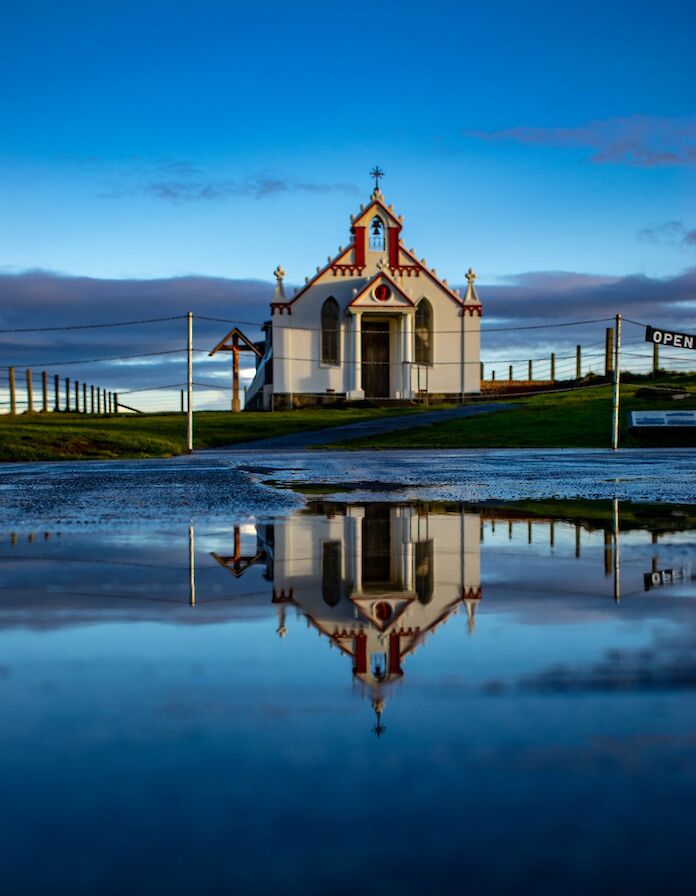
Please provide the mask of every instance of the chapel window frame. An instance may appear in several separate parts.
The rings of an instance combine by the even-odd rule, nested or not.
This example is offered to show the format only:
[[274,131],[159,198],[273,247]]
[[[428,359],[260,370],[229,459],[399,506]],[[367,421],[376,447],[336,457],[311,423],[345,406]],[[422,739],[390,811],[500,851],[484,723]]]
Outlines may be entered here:
[[336,367],[341,365],[340,313],[340,309],[337,301],[333,296],[329,296],[322,305],[321,312],[320,351],[320,366]]
[[[416,307],[414,322],[414,363],[423,366],[434,367],[434,316],[432,303],[427,298],[423,297],[419,301]],[[426,315],[425,324],[418,320],[421,315]]]

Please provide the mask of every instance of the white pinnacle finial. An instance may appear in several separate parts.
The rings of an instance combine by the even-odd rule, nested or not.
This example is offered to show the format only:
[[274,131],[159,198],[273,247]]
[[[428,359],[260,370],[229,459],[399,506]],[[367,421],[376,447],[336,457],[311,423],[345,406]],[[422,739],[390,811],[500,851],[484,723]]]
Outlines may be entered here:
[[280,264],[279,264],[274,272],[274,276],[276,277],[276,285],[274,291],[274,301],[285,301],[286,299],[283,283],[283,279],[285,275],[285,272]]
[[469,284],[473,285],[474,282],[477,276],[476,272],[470,267],[466,273],[466,278]]

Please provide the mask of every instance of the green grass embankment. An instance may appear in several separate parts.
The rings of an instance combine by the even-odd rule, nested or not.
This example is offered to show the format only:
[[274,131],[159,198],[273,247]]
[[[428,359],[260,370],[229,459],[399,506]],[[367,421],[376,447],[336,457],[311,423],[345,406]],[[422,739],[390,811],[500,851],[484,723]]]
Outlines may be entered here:
[[[610,446],[613,399],[612,386],[604,385],[563,392],[540,394],[513,400],[501,398],[497,400],[515,406],[507,410],[341,443],[330,447],[344,449],[442,449],[465,448],[606,448]],[[696,446],[696,431],[658,430],[635,433],[628,429],[628,412],[644,410],[696,410],[696,377],[678,379],[678,384],[690,393],[688,398],[676,401],[667,397],[644,398],[635,396],[641,385],[675,385],[674,378],[621,385],[620,445],[625,448]]]
[[[93,416],[70,413],[36,414],[15,416],[0,415],[0,461],[30,461],[166,457],[186,452],[186,416],[179,414]],[[195,447],[199,449],[220,447],[250,440],[276,436],[417,411],[417,408],[351,408],[347,409],[306,409],[268,413],[197,412],[194,417]]]
[[[609,447],[611,425],[612,389],[607,385],[566,392],[539,394],[518,399],[498,398],[514,407],[499,412],[342,443],[332,447],[353,449],[522,448]],[[32,461],[166,457],[186,452],[186,417],[180,414],[128,415],[97,417],[66,413],[0,416],[0,461]],[[200,449],[221,447],[252,440],[361,421],[435,409],[422,406],[407,408],[306,409],[268,413],[197,412],[195,416],[195,448]],[[658,380],[647,378],[621,386],[621,446],[696,446],[696,432],[661,431],[639,434],[628,431],[627,415],[630,410],[669,409],[696,410],[696,376],[666,376]],[[635,393],[640,385],[678,386],[690,393],[688,398],[676,402],[666,397],[638,398]]]

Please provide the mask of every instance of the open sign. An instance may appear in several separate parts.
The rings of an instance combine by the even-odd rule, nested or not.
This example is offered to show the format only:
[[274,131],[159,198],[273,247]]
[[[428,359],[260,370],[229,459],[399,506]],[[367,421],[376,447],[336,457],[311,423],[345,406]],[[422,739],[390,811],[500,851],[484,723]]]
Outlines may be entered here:
[[660,345],[671,346],[679,348],[696,349],[696,335],[664,330],[657,328],[646,326],[645,341]]

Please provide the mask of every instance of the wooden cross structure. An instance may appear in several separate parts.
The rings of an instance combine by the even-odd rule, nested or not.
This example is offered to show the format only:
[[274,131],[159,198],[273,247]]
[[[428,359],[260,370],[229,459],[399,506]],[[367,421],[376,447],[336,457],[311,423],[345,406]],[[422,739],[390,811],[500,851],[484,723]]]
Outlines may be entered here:
[[239,388],[239,353],[243,351],[253,352],[258,358],[262,357],[262,352],[242,331],[235,327],[210,351],[209,356],[213,356],[220,351],[227,351],[232,352],[232,395],[231,410],[236,413],[240,411]]
[[263,562],[267,559],[265,551],[259,551],[254,555],[243,556],[241,553],[241,534],[239,526],[234,526],[234,556],[221,556],[215,552],[211,552],[211,556],[222,566],[228,570],[236,578],[240,578],[246,571],[250,567],[259,561]]

